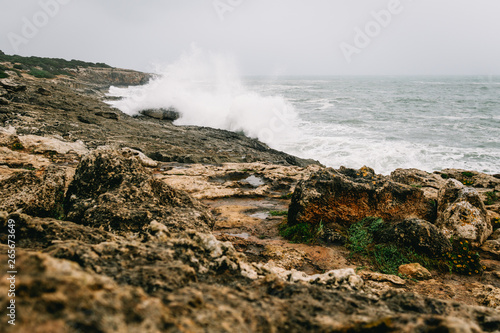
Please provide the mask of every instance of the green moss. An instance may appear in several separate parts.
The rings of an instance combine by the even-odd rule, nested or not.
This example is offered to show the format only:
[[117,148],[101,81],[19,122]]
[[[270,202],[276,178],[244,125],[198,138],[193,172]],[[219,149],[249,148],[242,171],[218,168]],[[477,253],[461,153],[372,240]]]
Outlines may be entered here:
[[414,249],[407,247],[400,247],[394,244],[383,244],[385,243],[376,244],[374,240],[374,234],[383,228],[385,223],[381,218],[369,217],[359,222],[354,224],[349,228],[348,235],[348,241],[347,248],[351,251],[351,255],[358,254],[370,260],[377,270],[383,273],[397,275],[399,266],[408,263],[418,262],[425,267],[430,267],[435,264],[433,260],[423,255],[418,254]]
[[321,221],[318,226],[306,223],[300,223],[293,226],[289,226],[286,222],[279,226],[279,234],[284,238],[292,242],[309,244],[317,242],[319,237],[323,231],[323,224]]
[[475,183],[473,182],[475,181],[471,180],[465,179],[467,180],[463,180],[462,183],[467,186],[469,185],[473,185]]
[[492,192],[487,192],[485,193],[487,197],[487,198],[484,202],[484,204],[488,205],[492,205],[498,201],[499,199],[496,193],[496,191],[490,191]]
[[288,212],[287,210],[282,210],[280,211],[269,211],[269,215],[272,216],[287,216]]
[[442,176],[441,177],[444,179],[449,179],[450,177],[448,174],[444,173],[440,175]]
[[465,177],[466,177],[470,178],[474,176],[474,173],[467,171],[463,172],[462,171],[462,175]]
[[0,79],[9,77],[9,75],[2,70],[0,68]]
[[410,263],[410,260],[403,254],[399,248],[394,245],[381,244],[377,244],[374,248],[373,254],[374,260],[379,271],[386,274],[390,274],[397,275],[399,266]]

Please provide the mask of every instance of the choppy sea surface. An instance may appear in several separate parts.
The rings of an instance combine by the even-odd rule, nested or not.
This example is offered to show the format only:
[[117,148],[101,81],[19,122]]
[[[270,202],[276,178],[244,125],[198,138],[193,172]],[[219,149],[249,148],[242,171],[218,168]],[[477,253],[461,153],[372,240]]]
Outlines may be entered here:
[[427,76],[405,77],[400,76],[334,77],[240,77],[235,70],[216,61],[205,62],[195,55],[169,66],[146,86],[110,89],[110,95],[123,96],[122,100],[109,102],[131,116],[146,108],[175,107],[182,115],[175,124],[205,126],[243,132],[249,136],[258,138],[273,148],[302,157],[315,159],[328,166],[358,168],[364,165],[371,167],[378,173],[387,174],[398,168],[415,168],[432,171],[448,168],[460,168],[495,174],[500,172],[500,76]]
[[[377,173],[387,174],[397,168],[416,168],[428,171],[440,170],[446,168],[460,168],[500,174],[500,76],[398,77],[385,76],[381,77],[370,76],[366,77],[291,77],[285,78],[247,77],[242,80],[247,89],[263,96],[280,96],[292,105],[291,111],[274,110],[270,117],[269,132],[276,133],[273,138],[270,134],[269,144],[273,147],[301,157],[317,159],[325,165],[335,167],[344,166],[358,168],[364,165],[374,168]],[[292,132],[284,136],[282,132]]]

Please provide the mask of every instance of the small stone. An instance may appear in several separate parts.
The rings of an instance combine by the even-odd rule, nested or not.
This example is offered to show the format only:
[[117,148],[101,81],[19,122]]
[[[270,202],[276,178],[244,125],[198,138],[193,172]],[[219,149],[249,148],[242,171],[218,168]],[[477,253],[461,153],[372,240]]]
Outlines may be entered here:
[[432,275],[426,268],[422,266],[418,263],[413,263],[409,264],[402,265],[398,268],[398,272],[403,275],[408,276],[406,277],[413,278],[419,280],[424,280],[431,279]]
[[0,105],[8,105],[10,104],[9,100],[5,99],[7,98],[1,97],[0,98]]

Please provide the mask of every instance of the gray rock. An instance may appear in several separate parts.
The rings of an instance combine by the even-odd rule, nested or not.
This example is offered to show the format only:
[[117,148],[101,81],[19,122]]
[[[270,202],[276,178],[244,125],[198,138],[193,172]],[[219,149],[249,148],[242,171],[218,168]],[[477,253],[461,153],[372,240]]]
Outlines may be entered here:
[[426,254],[430,256],[437,257],[452,250],[452,245],[446,236],[434,225],[424,220],[418,219],[405,219],[404,221],[388,227],[376,232],[375,236],[378,242],[390,243],[394,243],[404,247],[411,247],[417,251]]
[[173,121],[177,120],[180,116],[179,112],[175,109],[173,108],[163,109],[165,108],[161,108],[157,109],[148,109],[140,111],[140,114],[153,118],[164,120]]
[[492,234],[492,226],[488,218],[486,209],[478,193],[474,188],[466,187],[456,179],[449,179],[439,191],[438,198],[438,216],[436,224],[447,237],[456,237],[472,241],[476,245],[480,245]]

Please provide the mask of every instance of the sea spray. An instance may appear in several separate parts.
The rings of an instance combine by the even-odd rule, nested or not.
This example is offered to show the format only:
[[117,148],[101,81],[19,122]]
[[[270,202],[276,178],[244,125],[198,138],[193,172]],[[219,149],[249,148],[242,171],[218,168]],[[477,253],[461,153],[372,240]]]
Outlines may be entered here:
[[122,96],[121,100],[108,102],[128,115],[138,115],[141,110],[155,108],[174,108],[180,112],[181,117],[175,121],[175,125],[190,125],[205,126],[238,132],[242,132],[247,136],[259,139],[274,148],[279,148],[283,142],[289,141],[291,135],[297,136],[297,130],[292,130],[297,120],[296,111],[292,105],[279,95],[269,96],[252,91],[245,87],[240,78],[234,60],[228,56],[206,52],[193,46],[189,52],[184,54],[174,63],[157,69],[158,75],[146,85],[126,88],[111,87],[109,95]]

